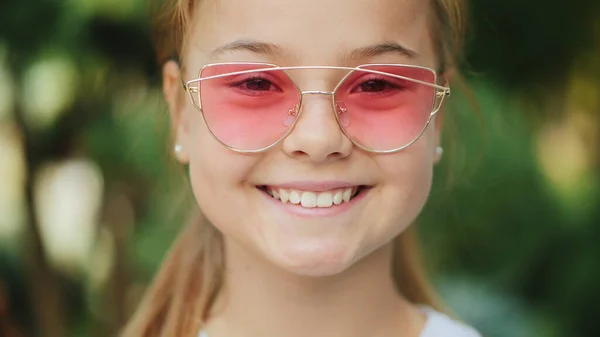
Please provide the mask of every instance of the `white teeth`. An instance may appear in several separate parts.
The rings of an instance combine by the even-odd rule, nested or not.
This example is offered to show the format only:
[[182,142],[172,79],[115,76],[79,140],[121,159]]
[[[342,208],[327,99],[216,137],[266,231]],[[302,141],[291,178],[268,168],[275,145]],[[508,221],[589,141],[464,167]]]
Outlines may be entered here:
[[301,205],[304,207],[308,208],[312,208],[317,207],[317,197],[315,193],[309,192],[303,192],[301,198]]
[[333,196],[333,203],[336,205],[340,205],[343,201],[343,192],[341,191],[337,191]]
[[[288,191],[282,189],[282,190],[279,191],[280,198],[279,198],[283,203],[287,203],[289,200],[290,195],[289,195]],[[276,199],[277,199],[274,195],[272,196]]]
[[290,197],[289,199],[290,203],[295,204],[299,204],[301,201],[301,192],[293,190],[290,193]]
[[317,200],[317,206],[320,207],[331,207],[333,202],[333,198],[331,193],[329,192],[319,193]]
[[348,189],[344,190],[342,195],[343,199],[343,201],[348,202],[350,201],[352,195],[352,191],[351,189]]
[[279,200],[284,203],[290,202],[291,204],[298,205],[307,208],[326,208],[341,204],[344,202],[349,202],[354,194],[356,193],[357,187],[352,187],[348,188],[322,192],[317,192],[294,190],[279,189],[267,188],[267,192],[275,199]]

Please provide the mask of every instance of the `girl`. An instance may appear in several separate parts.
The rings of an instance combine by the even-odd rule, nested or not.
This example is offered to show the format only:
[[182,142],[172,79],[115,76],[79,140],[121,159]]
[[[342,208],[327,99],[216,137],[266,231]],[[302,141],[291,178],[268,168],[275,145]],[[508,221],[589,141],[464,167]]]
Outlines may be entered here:
[[415,240],[409,229],[427,200],[435,163],[441,159],[440,135],[442,124],[437,114],[450,91],[450,79],[461,40],[463,5],[461,0],[202,0],[172,0],[158,6],[156,39],[158,55],[163,67],[163,87],[173,126],[175,158],[188,166],[190,183],[201,214],[182,232],[126,331],[124,336],[295,337],[317,336],[336,337],[393,336],[416,337],[478,337],[478,333],[442,314],[422,273],[416,253]]

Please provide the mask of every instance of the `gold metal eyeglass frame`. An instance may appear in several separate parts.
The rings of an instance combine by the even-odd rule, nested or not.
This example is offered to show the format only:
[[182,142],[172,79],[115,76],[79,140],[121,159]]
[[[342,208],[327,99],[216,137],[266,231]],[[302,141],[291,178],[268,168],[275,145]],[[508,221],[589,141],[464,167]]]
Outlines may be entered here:
[[[296,66],[282,67],[274,64],[247,62],[229,62],[225,63],[213,63],[204,65],[199,71],[198,78],[182,83],[184,90],[189,94],[192,104],[200,111],[202,119],[212,137],[218,142],[230,150],[240,153],[258,153],[269,150],[274,147],[291,134],[302,113],[302,103],[304,95],[326,95],[331,96],[335,118],[343,134],[356,146],[368,152],[379,154],[388,154],[398,152],[408,147],[414,143],[423,135],[435,114],[439,111],[445,98],[450,96],[451,92],[450,87],[437,85],[437,72],[430,68],[419,66],[399,64],[366,64],[355,67],[327,66]],[[214,134],[206,120],[201,106],[202,102],[199,83],[203,81],[235,75],[240,75],[267,71],[282,71],[294,85],[300,94],[299,102],[288,112],[296,117],[285,133],[272,144],[256,150],[243,150],[232,147],[222,141]],[[436,89],[431,111],[427,121],[419,134],[409,143],[400,147],[389,150],[376,150],[365,146],[349,135],[342,123],[339,116],[345,109],[337,104],[335,100],[335,94],[348,77],[357,71],[388,76],[428,86]],[[302,69],[346,70],[350,71],[338,83],[332,91],[313,90],[309,91],[302,91],[288,71]],[[432,72],[434,76],[434,84],[407,77],[365,68],[374,66],[395,66],[426,70]],[[209,67],[222,65],[240,65],[263,66],[265,67],[228,73],[205,77],[201,77],[202,72]],[[197,103],[194,98],[195,93],[199,99]],[[190,86],[196,82],[198,86]]]

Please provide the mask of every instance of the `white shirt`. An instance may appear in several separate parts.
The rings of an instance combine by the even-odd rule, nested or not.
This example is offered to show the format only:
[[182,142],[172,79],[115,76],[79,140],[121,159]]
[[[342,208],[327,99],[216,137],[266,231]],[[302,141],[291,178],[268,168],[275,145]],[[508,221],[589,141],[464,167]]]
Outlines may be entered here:
[[[428,307],[421,307],[427,317],[427,320],[424,329],[419,337],[481,337],[477,331],[471,327],[456,321],[444,314],[436,311]],[[206,335],[201,337],[207,337]]]
[[[473,328],[452,319],[448,316],[442,313],[436,311],[428,307],[420,307],[427,316],[427,320],[424,329],[419,337],[481,337],[479,333]],[[207,333],[203,331],[201,331],[198,337],[209,337]]]

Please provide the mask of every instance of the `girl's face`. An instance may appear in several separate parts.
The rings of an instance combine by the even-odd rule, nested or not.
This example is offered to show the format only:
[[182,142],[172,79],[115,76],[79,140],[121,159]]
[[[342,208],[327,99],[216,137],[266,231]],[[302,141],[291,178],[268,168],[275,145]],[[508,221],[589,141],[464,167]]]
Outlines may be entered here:
[[[302,112],[291,133],[275,147],[259,154],[242,154],[229,150],[212,137],[200,113],[182,93],[178,70],[172,65],[165,67],[165,90],[176,129],[176,141],[184,148],[179,154],[180,161],[188,162],[193,191],[200,207],[206,216],[226,237],[226,242],[290,272],[303,275],[329,275],[341,272],[365,256],[383,247],[413,222],[426,202],[430,188],[438,141],[438,128],[434,119],[418,141],[404,150],[391,154],[373,154],[356,147],[338,127],[330,95],[304,95]],[[229,0],[213,1],[205,0],[197,6],[183,58],[186,64],[180,75],[184,81],[195,79],[203,64],[240,61],[273,63],[282,66],[334,66],[353,67],[363,64],[406,64],[437,68],[429,22],[429,2],[420,0],[253,0]],[[343,75],[339,70],[324,69],[292,71],[292,77],[301,90],[331,91]],[[372,48],[370,52],[352,52],[380,44],[403,46],[408,52],[393,48]],[[291,199],[304,199],[303,204],[283,203],[281,194],[288,194]],[[324,207],[312,207],[316,201],[323,202]],[[347,202],[348,194],[358,194]]]

